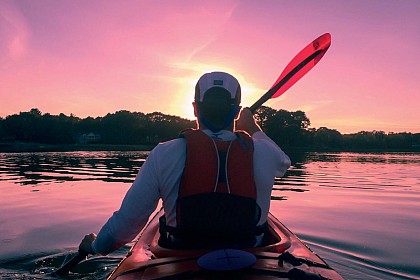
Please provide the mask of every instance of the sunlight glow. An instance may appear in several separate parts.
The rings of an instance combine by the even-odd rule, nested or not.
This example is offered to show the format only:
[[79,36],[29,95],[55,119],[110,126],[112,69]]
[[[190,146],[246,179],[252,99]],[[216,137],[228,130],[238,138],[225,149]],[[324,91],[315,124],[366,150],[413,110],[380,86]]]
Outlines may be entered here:
[[190,72],[186,77],[176,79],[177,85],[177,94],[174,98],[173,103],[174,107],[181,109],[177,111],[182,111],[181,116],[190,119],[195,119],[192,105],[195,87],[196,84],[199,78],[205,73],[216,71],[226,72],[237,78],[241,86],[242,96],[242,101],[241,103],[242,107],[248,107],[267,91],[260,88],[253,83],[248,81],[234,69],[224,66],[206,64],[188,63],[179,63],[174,65],[174,67]]

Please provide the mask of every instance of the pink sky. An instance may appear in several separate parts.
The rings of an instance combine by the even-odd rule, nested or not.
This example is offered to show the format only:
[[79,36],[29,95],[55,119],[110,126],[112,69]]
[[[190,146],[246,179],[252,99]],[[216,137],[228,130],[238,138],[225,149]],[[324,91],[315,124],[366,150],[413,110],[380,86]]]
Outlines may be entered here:
[[378,130],[389,132],[420,132],[420,75],[417,69],[420,58],[420,1],[379,0],[363,1],[332,0],[306,1],[225,1],[143,1],[45,0],[41,1],[23,0],[1,0],[0,5],[0,118],[36,107],[44,113],[74,115],[79,117],[100,116],[120,110],[137,111],[147,113],[158,111],[193,119],[193,113],[191,105],[194,85],[202,73],[218,70],[230,72],[238,78],[243,88],[243,106],[249,106],[271,86],[294,55],[319,35],[328,32],[332,34],[332,45],[320,63],[281,97],[269,101],[265,104],[275,109],[301,110],[307,113],[313,128],[326,127],[345,133]]

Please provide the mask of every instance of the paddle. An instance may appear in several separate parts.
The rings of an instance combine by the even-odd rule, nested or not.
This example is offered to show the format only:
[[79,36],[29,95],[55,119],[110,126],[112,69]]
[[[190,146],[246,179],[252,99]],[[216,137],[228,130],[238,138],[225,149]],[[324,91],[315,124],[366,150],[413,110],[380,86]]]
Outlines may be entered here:
[[79,249],[78,253],[66,263],[61,267],[54,272],[53,271],[52,276],[60,276],[67,275],[71,269],[77,265],[80,262],[85,259],[88,255],[88,253],[84,251]]
[[269,90],[249,108],[253,112],[269,99],[279,97],[315,66],[324,55],[330,46],[331,44],[331,35],[326,33],[317,38],[302,50],[290,61],[277,80]]

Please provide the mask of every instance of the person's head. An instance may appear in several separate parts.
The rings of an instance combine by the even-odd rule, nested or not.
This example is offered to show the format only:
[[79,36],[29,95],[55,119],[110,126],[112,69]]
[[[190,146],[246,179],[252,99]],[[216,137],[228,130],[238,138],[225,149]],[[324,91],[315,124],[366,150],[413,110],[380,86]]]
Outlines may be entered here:
[[215,132],[225,129],[233,129],[234,120],[240,111],[241,93],[241,88],[239,82],[230,74],[222,72],[211,72],[201,76],[196,85],[194,103],[195,114],[199,122],[200,127],[203,126]]

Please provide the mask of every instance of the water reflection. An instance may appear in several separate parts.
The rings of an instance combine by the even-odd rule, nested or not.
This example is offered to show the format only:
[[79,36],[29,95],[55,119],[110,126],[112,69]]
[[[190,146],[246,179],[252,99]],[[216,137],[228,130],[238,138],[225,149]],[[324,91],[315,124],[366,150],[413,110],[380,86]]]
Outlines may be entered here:
[[419,153],[405,152],[370,153],[362,152],[364,153],[344,152],[306,152],[295,150],[286,152],[290,157],[292,161],[292,165],[296,167],[304,165],[308,163],[315,162],[347,162],[370,163],[378,163],[401,164],[420,164],[420,160]]
[[[370,153],[291,153],[292,166],[287,172],[284,178],[275,178],[273,199],[287,199],[287,192],[306,192],[315,187],[370,189],[380,190],[390,186],[398,186],[409,189],[413,186],[405,183],[410,179],[414,185],[419,182],[412,178],[412,171],[406,168],[419,166],[420,158],[419,154],[403,153],[374,154]],[[37,185],[43,183],[59,183],[71,181],[88,181],[97,180],[105,182],[115,182],[132,183],[149,152],[106,151],[104,152],[72,152],[50,153],[0,153],[0,181],[7,181],[22,185]],[[404,165],[404,169],[388,170],[399,176],[383,176],[389,167],[398,164]],[[397,184],[404,179],[405,185]]]
[[[302,153],[296,156],[289,152],[293,165],[283,178],[275,178],[270,211],[297,234],[348,279],[402,279],[406,276],[419,280],[418,265],[419,253],[417,244],[420,221],[420,154],[400,153],[379,154],[365,153]],[[118,208],[123,197],[147,157],[148,152],[68,152],[64,153],[0,153],[0,186],[2,193],[0,200],[0,279],[44,279],[42,274],[62,263],[68,254],[76,251],[81,237],[88,232],[98,230],[113,211]],[[109,272],[127,252],[128,246],[113,255],[89,261],[67,279],[104,279]],[[96,268],[83,270],[92,264]],[[23,188],[19,186],[33,186],[33,188]]]
[[17,184],[24,185],[36,185],[42,183],[54,182],[58,183],[68,181],[97,180],[108,182],[122,182],[127,183],[132,182],[141,166],[147,157],[148,152],[66,152],[62,153],[6,153],[0,154],[0,181],[11,181]]
[[316,153],[289,153],[292,160],[292,165],[283,178],[276,178],[274,183],[272,200],[287,200],[291,192],[306,192],[318,187],[366,190],[384,190],[385,188],[389,191],[394,188],[409,190],[415,189],[419,184],[419,178],[412,174],[420,174],[420,155],[416,153]]

